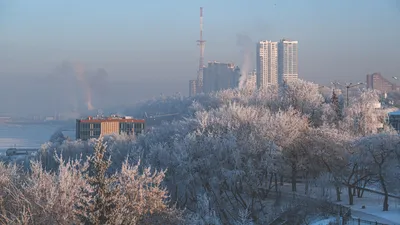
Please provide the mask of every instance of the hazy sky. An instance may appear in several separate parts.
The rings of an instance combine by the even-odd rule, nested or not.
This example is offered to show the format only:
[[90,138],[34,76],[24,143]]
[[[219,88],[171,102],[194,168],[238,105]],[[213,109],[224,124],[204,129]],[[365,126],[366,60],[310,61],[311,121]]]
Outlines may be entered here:
[[[379,71],[386,77],[397,75],[400,70],[399,56],[400,24],[400,10],[395,0],[234,0],[227,1],[207,0],[164,0],[142,1],[71,0],[67,1],[41,0],[30,1],[22,0],[0,0],[0,77],[10,76],[36,76],[47,75],[64,60],[79,61],[91,69],[102,68],[106,69],[112,82],[123,81],[130,84],[129,95],[148,97],[163,92],[168,94],[179,91],[186,95],[188,90],[188,80],[196,77],[198,58],[198,48],[195,42],[198,38],[199,28],[199,7],[204,6],[204,37],[207,41],[205,49],[205,60],[232,61],[240,66],[241,60],[240,49],[237,45],[237,34],[246,34],[255,42],[262,39],[277,40],[283,37],[299,40],[299,69],[301,78],[322,83],[329,82],[335,78],[344,81],[364,81],[367,73]],[[150,85],[157,87],[151,90]]]

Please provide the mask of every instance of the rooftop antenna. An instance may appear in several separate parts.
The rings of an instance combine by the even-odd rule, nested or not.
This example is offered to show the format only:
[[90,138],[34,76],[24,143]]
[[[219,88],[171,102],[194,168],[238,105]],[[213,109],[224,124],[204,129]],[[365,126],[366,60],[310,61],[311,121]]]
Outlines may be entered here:
[[200,93],[203,91],[203,76],[204,60],[204,56],[205,40],[203,40],[203,7],[200,7],[200,35],[199,40],[197,40],[198,45],[200,49],[199,64],[197,79],[197,92]]

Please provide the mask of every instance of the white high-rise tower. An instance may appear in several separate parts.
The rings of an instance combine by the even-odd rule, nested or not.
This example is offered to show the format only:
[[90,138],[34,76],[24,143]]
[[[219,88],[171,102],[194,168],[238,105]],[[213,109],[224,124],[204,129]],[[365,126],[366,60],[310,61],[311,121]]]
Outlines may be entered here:
[[298,79],[298,41],[293,41],[285,39],[281,39],[278,45],[278,65],[279,83],[281,83],[285,80],[287,82]]
[[256,54],[256,58],[257,58],[256,62],[257,84],[257,88],[266,87],[270,85],[278,85],[278,43],[270,41],[260,41],[257,45]]

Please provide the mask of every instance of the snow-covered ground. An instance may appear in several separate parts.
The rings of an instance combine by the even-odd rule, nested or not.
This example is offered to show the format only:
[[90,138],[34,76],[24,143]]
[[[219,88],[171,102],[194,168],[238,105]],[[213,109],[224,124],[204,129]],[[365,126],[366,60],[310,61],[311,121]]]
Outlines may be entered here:
[[[393,225],[400,225],[400,199],[393,198],[389,197],[389,211],[385,212],[383,210],[383,196],[381,195],[365,191],[363,197],[361,198],[354,196],[354,205],[350,206],[348,203],[348,198],[347,189],[342,189],[341,200],[343,201],[337,202],[336,199],[336,193],[334,188],[329,188],[326,192],[326,194],[331,201],[337,204],[340,204],[351,208],[353,218],[358,218],[371,221],[376,222]],[[322,198],[322,189],[313,185],[310,185],[311,197]],[[297,186],[298,194],[304,194],[304,184],[298,184]],[[286,192],[290,192],[291,188],[291,184],[284,184],[282,190]],[[362,209],[362,206],[365,206],[365,209]]]
[[[359,198],[355,197],[354,200],[354,205],[350,206],[352,210],[352,215],[359,218],[369,220],[373,219],[364,218],[367,216],[365,215],[357,213],[360,212],[378,217],[384,219],[377,222],[393,224],[400,224],[400,199],[390,198],[389,196],[389,211],[383,212],[383,196],[369,192],[365,192],[363,197]],[[340,203],[348,207],[348,194],[342,196],[344,201]],[[365,206],[365,209],[362,209],[362,206]]]
[[337,221],[338,220],[334,217],[328,217],[330,218],[318,219],[317,219],[312,222],[308,224],[310,225],[330,225],[328,224],[333,223]]

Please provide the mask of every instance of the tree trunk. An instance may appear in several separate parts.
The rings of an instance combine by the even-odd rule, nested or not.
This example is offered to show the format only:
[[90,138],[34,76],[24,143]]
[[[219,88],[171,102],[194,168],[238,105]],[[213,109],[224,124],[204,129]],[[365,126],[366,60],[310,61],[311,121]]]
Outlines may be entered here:
[[297,169],[295,164],[293,161],[292,166],[292,175],[291,179],[292,187],[292,192],[296,192],[297,190],[296,186],[297,174]]
[[360,196],[362,199],[367,183],[369,182],[367,181],[366,180],[363,184],[363,188],[361,190]]
[[277,194],[278,190],[278,184],[277,173],[274,173],[274,177],[275,187],[275,191]]
[[305,177],[305,194],[306,196],[309,192],[309,183],[308,176],[308,172],[306,172]]
[[283,175],[280,175],[280,185],[283,186],[283,182],[284,178],[283,180]]
[[349,205],[353,205],[354,203],[354,201],[352,191],[352,187],[348,186],[348,191],[349,201]]
[[383,211],[389,211],[388,197],[388,193],[385,192],[384,200],[383,207]]
[[339,203],[341,200],[341,195],[340,186],[338,185],[337,184],[335,188],[336,190],[336,198]]
[[379,177],[380,183],[382,187],[384,194],[383,211],[387,211],[389,210],[388,197],[388,193],[389,195],[384,178],[382,174],[382,169],[380,166],[379,171]]

